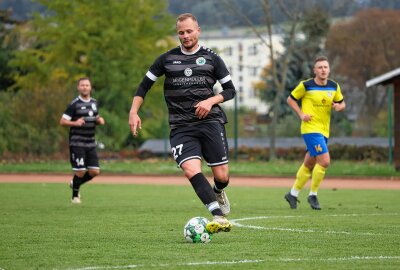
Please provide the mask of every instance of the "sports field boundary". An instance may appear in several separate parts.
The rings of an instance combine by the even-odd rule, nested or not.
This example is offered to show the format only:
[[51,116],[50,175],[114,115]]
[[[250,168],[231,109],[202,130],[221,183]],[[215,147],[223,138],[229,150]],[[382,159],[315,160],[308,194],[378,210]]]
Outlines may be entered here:
[[[100,175],[93,180],[90,184],[131,184],[154,185],[190,185],[189,181],[183,176],[138,175]],[[331,178],[327,177],[323,182],[321,186],[322,189],[373,189],[400,190],[400,179],[366,178]],[[253,177],[231,176],[230,183],[231,186],[246,187],[265,187],[290,188],[294,182],[294,178],[284,177]],[[0,183],[69,183],[71,179],[71,174],[0,174]],[[208,177],[210,181],[212,177]]]

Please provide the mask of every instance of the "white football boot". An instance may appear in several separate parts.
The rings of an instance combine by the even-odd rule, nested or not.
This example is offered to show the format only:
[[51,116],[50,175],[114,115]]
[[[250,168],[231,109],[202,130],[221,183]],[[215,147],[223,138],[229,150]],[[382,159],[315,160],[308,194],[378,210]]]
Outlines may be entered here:
[[81,204],[81,199],[79,197],[75,197],[71,200],[72,204]]
[[220,193],[215,192],[218,203],[224,216],[227,216],[230,212],[230,204],[227,196],[224,190]]

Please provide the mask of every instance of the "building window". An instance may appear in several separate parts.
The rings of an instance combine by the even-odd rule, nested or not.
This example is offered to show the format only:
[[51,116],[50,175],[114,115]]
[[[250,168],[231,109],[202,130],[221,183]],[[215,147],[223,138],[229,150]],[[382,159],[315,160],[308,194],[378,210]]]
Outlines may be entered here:
[[231,56],[233,54],[233,50],[231,46],[227,47],[224,49],[224,54],[227,56]]
[[240,72],[243,71],[243,66],[241,65],[240,64],[238,69]]
[[255,96],[255,94],[254,91],[255,93],[254,89],[250,88],[249,87],[248,95],[250,98],[254,98]]
[[255,44],[249,47],[248,48],[248,55],[257,55],[258,53],[257,45]]
[[241,76],[239,76],[239,82],[242,82],[243,81],[243,77]]
[[249,67],[248,70],[248,74],[251,76],[257,76],[258,68],[253,66],[254,67]]

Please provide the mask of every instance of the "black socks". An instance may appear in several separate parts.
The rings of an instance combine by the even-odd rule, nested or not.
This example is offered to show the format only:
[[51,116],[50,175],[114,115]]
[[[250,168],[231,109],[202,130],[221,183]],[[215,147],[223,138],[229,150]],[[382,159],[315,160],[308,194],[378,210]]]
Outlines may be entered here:
[[78,197],[79,195],[79,190],[81,185],[89,181],[94,178],[91,176],[90,175],[87,171],[83,177],[79,177],[76,175],[74,175],[73,180],[73,186],[72,184],[73,193],[72,197]]
[[223,216],[222,212],[218,203],[214,192],[211,186],[206,178],[202,173],[199,173],[195,175],[190,179],[189,179],[198,197],[199,197],[202,202],[212,214],[213,215]]
[[229,183],[229,178],[228,181],[224,183],[219,181],[218,180],[214,178],[214,184],[215,184],[213,188],[214,192],[219,193],[221,193],[225,187],[227,187]]

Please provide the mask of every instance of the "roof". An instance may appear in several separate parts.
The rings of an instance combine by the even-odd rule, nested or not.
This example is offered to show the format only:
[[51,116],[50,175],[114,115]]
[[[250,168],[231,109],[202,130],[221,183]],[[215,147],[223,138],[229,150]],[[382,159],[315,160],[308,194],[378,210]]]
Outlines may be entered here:
[[380,84],[388,83],[388,81],[398,76],[400,76],[400,68],[398,68],[391,71],[374,78],[371,79],[366,82],[366,87],[370,87],[375,85]]

